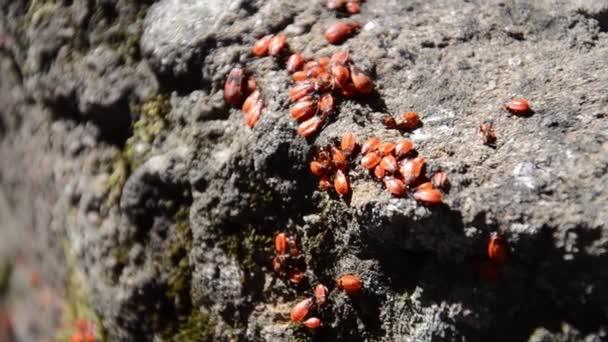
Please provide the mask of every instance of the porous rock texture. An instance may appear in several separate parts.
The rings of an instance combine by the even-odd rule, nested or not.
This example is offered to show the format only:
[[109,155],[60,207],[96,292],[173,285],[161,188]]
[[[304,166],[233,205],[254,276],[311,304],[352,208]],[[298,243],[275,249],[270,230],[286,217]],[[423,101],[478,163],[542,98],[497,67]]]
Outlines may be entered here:
[[[254,0],[142,0],[24,1],[0,0],[2,45],[0,49],[0,257],[8,275],[0,278],[0,316],[7,316],[4,333],[21,342],[56,336],[73,302],[73,287],[65,287],[70,274],[79,273],[101,337],[110,341],[154,340],[215,341],[600,341],[608,339],[608,91],[608,5],[603,1],[538,1],[366,0],[353,18],[363,24],[360,32],[340,46],[330,46],[322,32],[344,14],[327,10],[321,1]],[[373,135],[386,140],[411,139],[428,162],[427,177],[439,170],[447,171],[451,186],[442,206],[425,207],[408,198],[394,198],[354,159],[349,176],[353,193],[344,198],[320,190],[308,167],[316,147],[332,143],[351,130],[360,142]],[[252,57],[250,47],[258,37],[284,31],[291,49],[313,59],[345,49],[375,79],[373,95],[340,101],[335,114],[320,134],[308,139],[299,137],[289,111],[288,89],[293,85],[281,59]],[[223,86],[227,72],[238,63],[251,71],[266,102],[263,116],[252,130],[243,123],[243,113],[223,103]],[[273,236],[281,230],[296,236],[307,266],[305,283],[295,286],[272,271]],[[290,307],[307,296],[318,281],[329,287],[328,305],[315,311],[323,326],[314,332],[289,322]],[[508,239],[510,251],[498,282],[480,281],[479,268],[490,232],[500,232]],[[409,133],[384,128],[381,117],[406,111],[420,111],[424,126]],[[535,113],[528,117],[511,116],[501,106],[512,97],[527,97]],[[334,279],[343,274],[356,274],[363,280],[363,292],[349,296],[337,287]],[[481,144],[476,135],[478,125],[492,121],[498,137],[495,149]],[[39,273],[44,285],[25,281],[22,269]],[[51,302],[44,310],[32,298],[44,290]]]

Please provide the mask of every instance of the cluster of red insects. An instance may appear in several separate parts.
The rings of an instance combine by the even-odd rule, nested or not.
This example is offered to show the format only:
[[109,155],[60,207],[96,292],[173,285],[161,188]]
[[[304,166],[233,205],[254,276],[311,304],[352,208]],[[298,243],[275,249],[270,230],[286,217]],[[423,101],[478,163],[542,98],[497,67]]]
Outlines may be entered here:
[[[327,301],[328,291],[327,287],[320,283],[316,285],[313,291],[313,297],[309,297],[297,303],[292,309],[290,315],[291,321],[295,323],[301,323],[306,327],[310,329],[315,329],[321,326],[321,320],[317,317],[311,317],[305,320],[305,319],[311,312],[315,304],[319,307],[325,305]],[[336,282],[338,287],[344,290],[348,294],[355,294],[361,291],[362,285],[361,281],[356,275],[342,275]]]
[[508,252],[508,246],[505,239],[497,233],[491,233],[487,246],[487,259],[480,264],[480,276],[483,280],[492,282],[497,280],[500,276],[500,270],[506,259]]
[[[305,263],[298,249],[295,237],[289,236],[285,233],[281,232],[275,236],[275,247],[276,255],[273,260],[273,267],[275,272],[281,276],[286,276],[293,284],[299,284],[303,282],[304,278]],[[327,303],[328,290],[326,286],[320,283],[314,288],[313,297],[307,298],[299,302],[292,308],[290,317],[293,322],[302,324],[309,329],[317,329],[321,324],[321,320],[317,317],[311,317],[305,320],[311,311],[315,303],[319,308]],[[360,279],[356,276],[352,275],[343,275],[337,279],[337,286],[345,291],[349,294],[353,294],[359,292],[362,286]]]
[[[447,191],[449,187],[446,172],[438,172],[434,174],[430,181],[425,178],[423,172],[426,161],[422,156],[410,157],[414,150],[414,144],[409,140],[405,139],[397,143],[389,142],[382,142],[378,137],[371,137],[361,146],[361,164],[365,169],[372,170],[376,179],[384,183],[391,194],[398,197],[405,195],[407,188],[415,189],[412,195],[414,199],[425,204],[438,204],[442,202],[442,194],[438,189]],[[319,187],[323,190],[327,191],[332,188],[341,196],[347,195],[350,188],[347,175],[350,160],[355,157],[357,146],[355,135],[351,132],[347,132],[342,138],[340,146],[328,146],[319,148],[313,160],[310,164],[310,171],[319,178]]]
[[289,91],[289,96],[295,103],[291,110],[292,118],[301,122],[298,128],[298,134],[304,137],[308,137],[319,130],[334,111],[334,98],[332,94],[350,97],[360,94],[367,94],[371,92],[374,86],[372,80],[351,62],[348,52],[340,51],[329,57],[323,57],[318,60],[305,63],[303,58],[295,53],[288,60],[287,69],[293,73],[292,77],[296,82],[295,86]]
[[235,107],[241,106],[244,113],[244,121],[249,127],[253,127],[260,118],[264,104],[260,91],[256,89],[257,85],[255,79],[250,75],[242,67],[237,66],[230,71],[224,86],[224,98],[226,102]]
[[[306,62],[300,54],[292,54],[287,61],[286,67],[289,72],[293,73],[294,80],[301,82],[290,92],[290,96],[296,103],[295,113],[292,109],[292,116],[296,116],[300,120],[305,120],[297,130],[302,136],[307,136],[318,130],[322,125],[327,117],[333,112],[334,100],[331,94],[333,89],[345,96],[353,96],[358,93],[369,93],[373,87],[371,79],[350,63],[348,52],[336,53],[332,58],[324,57],[316,61]],[[238,66],[229,71],[224,87],[224,100],[235,108],[241,106],[245,116],[244,121],[250,127],[254,127],[261,115],[264,107],[264,103],[261,92],[257,90],[255,79],[243,68]],[[284,34],[266,35],[255,42],[252,48],[253,55],[257,57],[272,56],[276,58],[284,57],[290,51]],[[343,20],[333,24],[326,30],[325,35],[328,42],[332,44],[339,44],[356,32],[361,27],[358,22],[351,20]],[[356,0],[338,1],[333,0],[327,3],[328,8],[335,9],[346,7],[347,12],[352,14],[360,12],[360,2]],[[308,118],[317,112],[321,112],[318,117]]]
[[[361,25],[357,22],[353,20],[342,20],[331,25],[325,32],[325,39],[331,44],[339,44],[355,33],[360,29]],[[360,12],[360,0],[328,0],[325,5],[328,9],[337,11],[344,10],[349,14],[356,14]]]
[[[317,132],[334,112],[336,96],[351,97],[362,94],[369,94],[374,88],[373,81],[352,63],[348,52],[340,51],[330,57],[326,56],[309,62],[301,54],[293,53],[285,60],[286,68],[296,83],[289,93],[289,98],[295,102],[290,111],[291,117],[299,122],[297,133],[305,138]],[[442,203],[442,194],[440,190],[447,191],[449,187],[446,173],[441,171],[434,174],[430,180],[425,177],[424,172],[426,161],[424,157],[415,155],[413,143],[406,139],[396,143],[383,141],[372,136],[361,147],[361,165],[372,172],[375,178],[384,184],[392,195],[402,197],[409,191],[415,200],[427,205]],[[340,143],[318,148],[309,169],[319,179],[320,188],[327,191],[333,188],[339,195],[344,196],[350,192],[348,177],[349,164],[356,156],[358,146],[354,134],[348,131],[342,138]],[[226,102],[236,107],[242,106],[247,126],[253,127],[260,118],[264,105],[261,93],[256,88],[256,81],[240,66],[231,70],[225,83],[224,94]],[[273,269],[279,275],[288,279],[291,283],[300,284],[304,281],[305,263],[298,249],[295,237],[280,232],[275,239],[276,255],[273,260]],[[313,296],[299,302],[291,309],[291,320],[313,330],[321,326],[321,320],[317,317],[307,318],[315,306],[320,307],[327,303],[328,289],[322,284],[316,284]],[[493,280],[498,279],[499,269],[506,259],[507,249],[505,239],[493,233],[488,244],[488,259],[480,265],[482,279]],[[255,42],[251,52],[257,57],[271,56],[277,58],[285,58],[290,53],[284,34],[265,36]],[[331,25],[325,32],[325,38],[331,44],[340,44],[359,30],[362,26],[354,20],[341,20]],[[393,116],[386,116],[382,121],[388,129],[411,130],[421,126],[420,114],[406,111],[398,121]],[[350,14],[360,13],[360,0],[327,0],[326,7],[332,10],[344,10]],[[337,286],[350,294],[360,292],[362,285],[360,279],[353,275],[343,275],[337,281]],[[505,109],[514,114],[524,116],[532,112],[526,99],[516,99],[505,104]],[[496,137],[491,123],[483,123],[478,130],[478,137],[486,145],[495,145]]]
[[[504,108],[511,113],[518,116],[528,116],[533,113],[528,101],[522,98],[518,98],[509,101],[505,103]],[[477,135],[480,142],[485,145],[493,147],[497,146],[496,145],[496,134],[493,126],[491,122],[483,122],[479,127],[477,131]]]
[[406,112],[402,116],[402,120],[398,121],[392,116],[389,115],[384,117],[383,122],[386,127],[390,129],[409,130],[415,129],[420,126],[421,122],[419,114],[416,112]]
[[[234,107],[238,107],[242,105],[242,109],[244,113],[244,121],[250,127],[254,127],[261,116],[264,104],[261,92],[256,89],[257,85],[255,79],[242,67],[236,65],[228,74],[224,87],[224,97],[225,101]],[[267,35],[255,43],[252,49],[252,53],[256,56],[261,57],[269,55],[275,57],[280,57],[284,55],[288,49],[285,35],[281,34],[275,36],[271,35]]]
[[275,238],[275,249],[276,255],[273,260],[273,270],[279,275],[283,277],[287,277],[289,281],[295,284],[299,284],[305,279],[305,263],[303,258],[300,254],[295,237],[280,232]]
[[352,14],[356,14],[360,12],[360,2],[362,1],[356,0],[328,0],[326,3],[327,8],[331,10],[338,10],[345,9],[347,13]]
[[310,164],[310,170],[316,176],[320,177],[319,185],[321,189],[327,191],[333,187],[339,195],[344,196],[348,194],[349,190],[349,184],[347,174],[350,159],[354,157],[356,145],[356,138],[352,132],[348,132],[343,136],[339,147],[334,146],[330,146],[319,148],[314,159]]
[[405,195],[407,188],[415,189],[412,195],[415,200],[430,205],[442,203],[442,194],[437,188],[447,190],[448,186],[447,175],[443,172],[438,172],[432,177],[432,181],[428,181],[424,176],[424,170],[426,162],[425,158],[421,156],[411,157],[411,155],[414,151],[414,144],[409,140],[405,139],[397,143],[389,142],[383,142],[375,136],[367,140],[362,147],[361,151],[364,156],[361,160],[361,165],[368,170],[373,170],[373,173],[377,180],[382,181],[391,194],[398,197]]

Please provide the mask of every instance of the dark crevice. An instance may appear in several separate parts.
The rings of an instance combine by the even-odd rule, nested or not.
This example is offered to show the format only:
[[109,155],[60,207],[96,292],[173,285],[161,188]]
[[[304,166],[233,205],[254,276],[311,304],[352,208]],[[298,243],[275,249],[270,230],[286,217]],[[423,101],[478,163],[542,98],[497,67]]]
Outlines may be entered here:
[[595,13],[590,13],[586,11],[582,10],[578,12],[584,16],[584,17],[596,20],[598,23],[600,32],[607,33],[608,33],[608,8],[607,8]]
[[[486,252],[487,234],[497,228],[495,224],[486,225],[486,216],[481,214],[474,220],[486,234],[472,244],[474,248],[462,262],[454,263],[438,260],[436,253],[414,254],[390,245],[374,245],[366,250],[375,251],[376,255],[370,256],[380,261],[384,273],[389,279],[389,285],[396,293],[412,293],[417,286],[424,290],[424,300],[430,303],[457,302],[481,315],[489,308],[494,316],[490,318],[490,325],[482,328],[467,327],[457,330],[471,340],[514,341],[527,340],[538,326],[554,331],[560,331],[562,323],[566,322],[585,335],[602,328],[605,316],[603,309],[608,291],[608,272],[602,270],[608,270],[608,257],[587,255],[584,251],[595,241],[600,240],[600,230],[587,227],[577,227],[572,230],[577,235],[576,248],[579,252],[570,260],[564,257],[565,251],[556,247],[552,227],[546,227],[537,235],[522,235],[509,247],[513,252],[499,271],[502,277],[496,282],[481,281],[478,266],[487,259]],[[477,289],[475,295],[454,297],[457,288]],[[385,241],[375,229],[367,240],[372,243]],[[453,212],[455,218],[451,221],[462,227],[462,219],[458,220],[459,212]],[[520,259],[517,255],[527,255],[526,259]],[[398,223],[400,229],[408,224]],[[460,231],[461,238],[466,239]],[[386,221],[383,226],[390,225]]]
[[100,140],[122,148],[125,144],[127,139],[132,135],[132,125],[128,102],[125,100],[111,108],[96,108],[86,115],[79,112],[75,105],[75,100],[70,97],[56,97],[53,102],[44,103],[51,111],[54,120],[66,119],[82,124],[89,121],[95,124],[99,129],[99,138]]

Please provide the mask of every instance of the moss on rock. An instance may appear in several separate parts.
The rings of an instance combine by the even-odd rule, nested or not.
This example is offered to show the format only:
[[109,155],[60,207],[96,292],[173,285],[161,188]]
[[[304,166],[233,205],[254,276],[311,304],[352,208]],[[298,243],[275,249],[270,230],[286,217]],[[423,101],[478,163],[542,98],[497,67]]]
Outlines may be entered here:
[[190,229],[189,206],[183,206],[176,211],[174,218],[174,222],[170,236],[166,243],[166,248],[157,255],[156,265],[158,274],[166,278],[165,301],[173,313],[170,317],[178,319],[169,319],[157,317],[153,322],[161,333],[163,338],[170,341],[213,341],[214,322],[210,317],[192,305],[191,294],[191,283],[192,271],[189,259],[189,254],[192,247],[192,233]]
[[59,342],[67,341],[74,331],[76,321],[83,319],[93,323],[96,340],[102,342],[107,340],[104,332],[102,323],[100,318],[94,310],[89,301],[89,292],[85,276],[77,266],[76,258],[66,243],[64,248],[65,252],[68,269],[65,290],[65,296],[66,304],[62,319],[62,327],[55,336],[55,340]]

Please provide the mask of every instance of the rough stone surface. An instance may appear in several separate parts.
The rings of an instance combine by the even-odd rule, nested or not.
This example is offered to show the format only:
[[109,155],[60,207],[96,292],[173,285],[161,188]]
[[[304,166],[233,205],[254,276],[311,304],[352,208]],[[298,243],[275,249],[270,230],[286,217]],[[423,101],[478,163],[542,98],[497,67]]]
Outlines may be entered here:
[[[608,5],[600,1],[428,1],[366,0],[356,18],[363,29],[340,46],[327,45],[322,32],[344,14],[328,11],[320,1],[106,0],[25,2],[0,0],[0,161],[0,339],[31,341],[57,335],[82,315],[97,322],[100,336],[107,340],[252,341],[602,341],[608,339],[608,111]],[[408,137],[428,162],[426,176],[445,170],[452,186],[442,206],[424,207],[409,198],[393,198],[355,159],[348,174],[353,192],[345,199],[319,190],[308,166],[316,147],[333,142],[351,130],[361,142],[372,135],[388,141]],[[319,134],[306,140],[296,135],[296,123],[289,117],[291,80],[281,59],[253,58],[249,50],[258,37],[284,31],[291,49],[313,59],[344,49],[374,78],[375,92],[370,96],[339,101],[335,115]],[[262,118],[252,130],[243,123],[243,113],[224,104],[223,89],[226,73],[238,62],[253,74],[266,102]],[[306,266],[306,282],[297,286],[275,275],[272,268],[273,236],[281,230],[297,237]],[[329,288],[329,304],[314,311],[324,324],[314,333],[288,321],[292,305],[309,295],[319,281]],[[485,247],[490,233],[499,231],[509,242],[510,253],[497,282],[480,281],[479,266],[485,259]],[[387,113],[395,115],[407,111],[420,111],[424,126],[409,133],[385,129],[381,119]],[[527,117],[512,116],[501,107],[512,97],[527,97],[535,113]],[[363,292],[349,296],[336,286],[335,279],[342,274],[357,274],[363,282]],[[482,122],[493,122],[498,139],[495,149],[481,144],[475,133]],[[79,279],[88,296],[75,307],[73,279]]]

